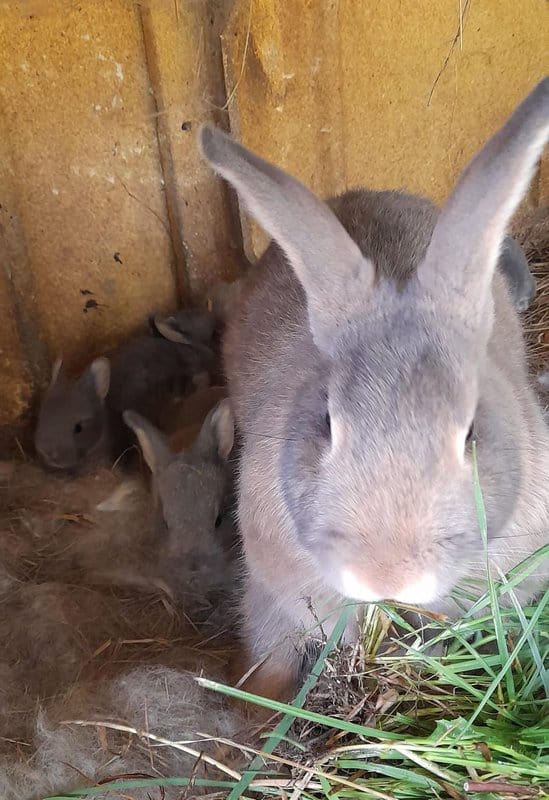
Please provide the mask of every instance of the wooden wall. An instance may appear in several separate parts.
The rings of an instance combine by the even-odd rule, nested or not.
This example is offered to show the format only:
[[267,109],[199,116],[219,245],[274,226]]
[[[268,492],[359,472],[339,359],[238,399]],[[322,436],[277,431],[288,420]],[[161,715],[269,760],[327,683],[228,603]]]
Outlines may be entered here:
[[[549,19],[545,0],[313,0],[9,0],[0,7],[0,426],[17,425],[57,353],[75,366],[123,337],[152,313],[202,299],[212,278],[236,275],[242,247],[251,258],[264,246],[261,233],[237,215],[234,199],[199,159],[195,135],[201,121],[211,121],[233,131],[243,142],[294,173],[322,195],[359,185],[410,189],[443,200],[463,164],[541,76],[548,72]],[[549,177],[545,161],[529,197],[532,204],[547,204]]]

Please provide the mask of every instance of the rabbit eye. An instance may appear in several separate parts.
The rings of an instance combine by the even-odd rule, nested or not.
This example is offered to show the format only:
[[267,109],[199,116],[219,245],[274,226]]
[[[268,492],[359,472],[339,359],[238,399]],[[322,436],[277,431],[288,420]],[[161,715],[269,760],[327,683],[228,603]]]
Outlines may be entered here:
[[222,514],[219,514],[216,519],[215,522],[215,527],[217,530],[220,526],[223,520],[223,518]]
[[82,423],[79,422],[75,424],[73,431],[75,435],[82,433],[83,429]]
[[328,435],[329,434],[331,433],[331,418],[329,412],[327,412],[325,416],[325,424]]
[[474,430],[474,424],[471,424],[466,437],[466,443],[469,443],[473,439],[475,431]]

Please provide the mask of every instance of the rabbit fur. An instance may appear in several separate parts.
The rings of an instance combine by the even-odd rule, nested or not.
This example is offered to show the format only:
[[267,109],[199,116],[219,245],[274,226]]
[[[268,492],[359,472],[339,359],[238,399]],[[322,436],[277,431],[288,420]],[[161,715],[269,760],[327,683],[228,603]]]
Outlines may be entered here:
[[[223,779],[223,774],[214,770],[191,751],[216,755],[216,743],[207,737],[234,737],[244,726],[243,720],[216,695],[197,686],[192,672],[160,665],[150,665],[126,670],[117,675],[79,684],[39,710],[29,714],[34,724],[31,734],[32,756],[25,759],[12,755],[0,756],[0,795],[3,800],[41,800],[44,796],[78,790],[85,785],[118,777],[190,776]],[[94,725],[94,721],[113,722],[175,742],[184,742],[191,752],[165,747]],[[179,800],[186,787],[181,785],[160,790],[156,787],[130,789],[131,797],[137,800],[148,800],[152,797],[162,797],[166,800]],[[212,791],[194,785],[188,797],[196,797]],[[120,791],[104,789],[103,798],[120,798]],[[86,727],[73,724],[74,720],[89,721]]]
[[530,270],[523,247],[512,237],[508,236],[504,239],[498,263],[498,267],[505,276],[507,281],[512,300],[518,312],[525,312],[531,305],[535,298],[537,288],[535,279]]
[[[242,612],[248,655],[241,672],[256,666],[246,688],[272,696],[288,696],[297,679],[306,635],[320,626],[328,633],[344,602],[392,599],[456,617],[460,612],[450,591],[462,579],[479,580],[478,593],[485,586],[486,564],[473,493],[472,439],[476,441],[479,473],[488,522],[488,554],[496,578],[549,541],[549,433],[528,378],[520,323],[505,276],[496,267],[509,221],[527,188],[549,130],[549,78],[539,84],[466,168],[441,212],[429,200],[400,192],[355,190],[323,203],[297,181],[213,128],[202,128],[199,141],[205,158],[236,190],[248,210],[274,239],[241,290],[226,332],[224,352],[229,394],[242,442],[239,488],[239,516],[247,573]],[[547,585],[549,566],[546,559],[515,591],[521,603]],[[346,638],[356,637],[356,622],[349,624]]]
[[96,358],[76,380],[66,375],[61,359],[55,362],[50,383],[41,402],[35,435],[35,448],[45,466],[55,470],[80,471],[91,470],[108,461],[112,462],[128,451],[133,441],[130,430],[123,424],[122,413],[128,408],[133,408],[154,422],[159,421],[164,407],[174,396],[188,393],[193,387],[192,378],[214,369],[217,360],[213,351],[200,341],[184,342],[146,335],[141,335],[128,340],[105,357]]

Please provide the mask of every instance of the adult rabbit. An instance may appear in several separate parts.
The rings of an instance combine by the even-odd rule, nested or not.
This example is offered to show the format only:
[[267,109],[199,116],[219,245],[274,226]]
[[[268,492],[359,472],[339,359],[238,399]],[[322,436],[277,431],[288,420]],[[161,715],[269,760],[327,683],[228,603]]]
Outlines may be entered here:
[[[260,663],[246,685],[253,691],[274,696],[287,696],[298,676],[304,633],[322,621],[325,632],[345,597],[370,602],[387,598],[457,615],[450,593],[460,578],[485,578],[485,561],[473,494],[472,438],[478,441],[478,465],[487,513],[490,561],[496,575],[505,572],[549,540],[549,434],[527,376],[525,352],[519,320],[503,276],[496,268],[507,225],[527,189],[549,130],[549,81],[541,82],[466,168],[441,212],[425,199],[397,192],[354,191],[324,204],[299,182],[210,127],[201,129],[201,149],[215,170],[235,187],[250,212],[275,239],[253,271],[228,326],[224,351],[230,398],[243,441],[238,509],[248,571],[243,613],[248,667]],[[548,581],[547,560],[520,586],[519,599],[530,597]]]

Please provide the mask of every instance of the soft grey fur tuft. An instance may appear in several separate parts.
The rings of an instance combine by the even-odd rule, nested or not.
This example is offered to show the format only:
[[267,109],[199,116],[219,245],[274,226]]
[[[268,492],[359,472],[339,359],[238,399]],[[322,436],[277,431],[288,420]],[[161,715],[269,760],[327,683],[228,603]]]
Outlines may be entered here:
[[[84,777],[92,784],[119,775],[190,776],[194,771],[198,778],[215,772],[198,763],[195,756],[127,734],[93,726],[77,726],[69,721],[110,721],[175,742],[183,742],[196,751],[215,754],[215,744],[197,735],[197,731],[211,737],[233,737],[243,722],[220,699],[198,686],[192,672],[160,666],[149,666],[126,671],[116,677],[80,685],[35,713],[34,730],[32,734],[32,757],[25,761],[19,758],[6,756],[0,760],[0,797],[5,800],[38,800],[46,795],[75,790],[84,786]],[[149,789],[134,789],[130,794],[138,800],[147,800],[153,790]],[[166,788],[166,800],[180,797],[185,787]],[[195,786],[192,797],[201,793]]]

